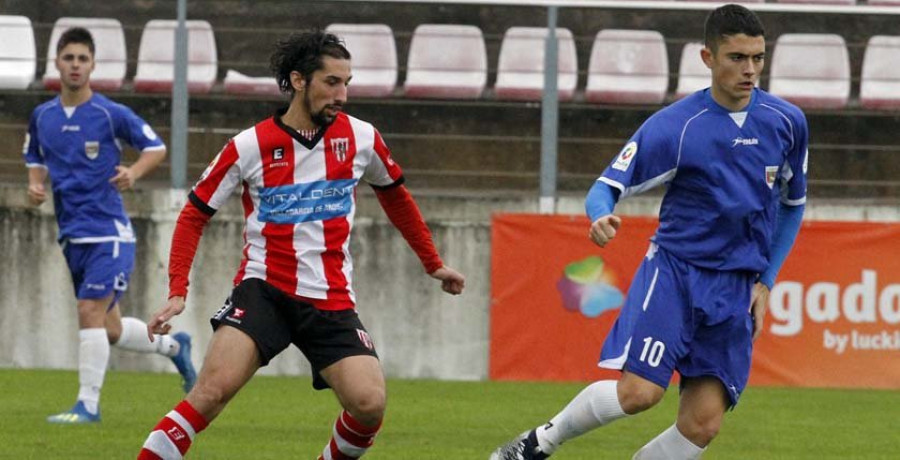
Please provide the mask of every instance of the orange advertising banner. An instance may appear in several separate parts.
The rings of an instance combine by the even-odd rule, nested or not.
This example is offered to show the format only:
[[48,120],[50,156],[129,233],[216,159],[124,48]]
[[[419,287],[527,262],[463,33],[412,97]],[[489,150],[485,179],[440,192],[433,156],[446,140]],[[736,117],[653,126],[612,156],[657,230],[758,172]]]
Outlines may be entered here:
[[[603,250],[587,239],[589,223],[586,217],[506,214],[496,215],[492,223],[492,291],[489,375],[491,379],[585,381],[618,377],[618,373],[596,367],[602,344],[617,316],[632,277],[641,262],[657,225],[656,218],[625,217],[616,239]],[[900,388],[900,224],[824,222],[805,222],[792,252],[786,262],[771,293],[770,306],[762,336],[755,344],[749,385],[779,385],[813,387]]]

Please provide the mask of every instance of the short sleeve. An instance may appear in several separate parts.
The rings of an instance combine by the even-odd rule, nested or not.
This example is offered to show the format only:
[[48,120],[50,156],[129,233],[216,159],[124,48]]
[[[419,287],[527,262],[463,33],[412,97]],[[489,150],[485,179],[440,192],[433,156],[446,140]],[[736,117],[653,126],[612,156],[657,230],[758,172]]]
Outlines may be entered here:
[[794,135],[794,142],[787,156],[785,164],[781,169],[781,176],[782,184],[780,202],[786,205],[795,206],[805,204],[807,189],[807,176],[809,156],[808,142],[809,136],[807,121],[801,112],[795,119],[793,123]]
[[374,135],[373,148],[374,154],[366,167],[362,178],[367,182],[376,187],[387,187],[402,182],[403,175],[400,166],[392,159],[390,151],[377,129],[374,129]]
[[149,124],[137,115],[128,107],[121,104],[117,104],[117,108],[118,116],[116,120],[116,137],[123,140],[136,149],[142,152],[165,149],[165,145]]
[[32,113],[30,119],[23,146],[23,154],[26,166],[30,168],[35,167],[46,167],[44,159],[40,149],[37,125],[37,118],[36,113]]
[[668,181],[673,177],[677,166],[677,150],[674,136],[669,135],[659,117],[654,116],[647,120],[629,140],[606,169],[598,180],[619,190],[622,198],[648,190]]
[[191,195],[191,202],[205,213],[212,215],[224,204],[241,181],[241,172],[238,152],[233,138],[209,164],[192,190]]

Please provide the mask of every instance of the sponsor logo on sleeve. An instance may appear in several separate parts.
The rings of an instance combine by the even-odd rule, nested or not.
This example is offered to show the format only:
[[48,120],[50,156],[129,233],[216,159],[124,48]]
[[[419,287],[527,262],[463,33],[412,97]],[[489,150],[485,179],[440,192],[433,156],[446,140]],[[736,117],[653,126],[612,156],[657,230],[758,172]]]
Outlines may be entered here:
[[144,136],[148,139],[152,141],[155,141],[158,137],[157,135],[149,125],[145,123],[142,127],[142,132]]
[[638,150],[638,144],[633,141],[625,145],[614,162],[611,168],[622,171],[627,171]]
[[100,148],[99,141],[85,141],[85,153],[88,159],[94,160],[99,156]]
[[806,149],[803,162],[802,171],[804,175],[807,174],[808,166],[808,158],[809,154],[808,149]]
[[30,145],[31,139],[30,134],[26,133],[22,151],[22,154],[25,155],[27,154],[29,145]]

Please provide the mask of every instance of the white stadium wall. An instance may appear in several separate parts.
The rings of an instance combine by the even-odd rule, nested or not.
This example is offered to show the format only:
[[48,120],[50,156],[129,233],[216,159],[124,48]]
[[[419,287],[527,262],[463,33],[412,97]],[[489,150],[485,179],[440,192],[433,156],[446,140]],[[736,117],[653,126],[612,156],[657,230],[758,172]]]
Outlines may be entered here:
[[[455,297],[441,293],[438,283],[425,275],[416,257],[385,217],[370,191],[361,190],[351,249],[354,259],[354,280],[360,316],[372,335],[388,377],[472,380],[487,379],[490,294],[490,215],[495,212],[537,212],[537,197],[472,196],[417,196],[445,263],[463,272],[467,278],[465,294]],[[55,221],[49,203],[35,210],[27,205],[23,186],[0,186],[0,260],[6,261],[0,271],[0,368],[77,368],[77,320],[70,278],[57,243]],[[195,260],[187,309],[172,324],[194,335],[193,360],[199,368],[211,333],[208,319],[224,303],[239,261],[241,245],[241,216],[236,197],[209,222]],[[164,303],[167,292],[166,267],[173,224],[185,195],[167,190],[144,190],[125,195],[139,239],[136,264],[128,293],[123,300],[123,315],[145,318]],[[808,203],[807,219],[900,222],[900,209],[871,203]],[[112,349],[111,369],[174,372],[173,366],[165,359]],[[310,369],[299,352],[293,346],[262,370],[263,374],[307,375]],[[658,207],[658,198],[636,199],[624,201],[617,209],[620,214],[653,215]],[[559,212],[580,215],[583,211],[583,197],[577,196],[559,199]]]

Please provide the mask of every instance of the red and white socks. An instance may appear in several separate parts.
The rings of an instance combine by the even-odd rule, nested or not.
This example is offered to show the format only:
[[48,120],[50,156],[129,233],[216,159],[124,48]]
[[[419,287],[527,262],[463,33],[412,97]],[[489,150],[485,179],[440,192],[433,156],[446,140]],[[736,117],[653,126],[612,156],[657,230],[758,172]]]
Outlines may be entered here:
[[153,429],[143,446],[137,460],[181,460],[189,448],[195,435],[205,429],[208,423],[203,416],[192,407],[188,401],[184,400],[165,416]]
[[342,411],[334,425],[332,438],[325,448],[318,460],[347,460],[356,459],[362,456],[374,442],[375,437],[381,426],[381,421],[374,428],[363,425],[352,417],[347,411]]

